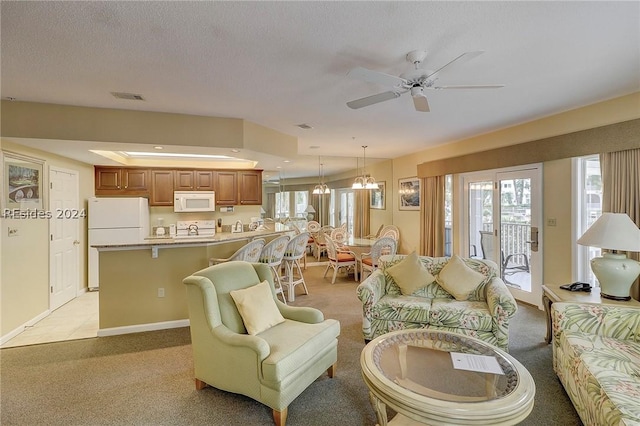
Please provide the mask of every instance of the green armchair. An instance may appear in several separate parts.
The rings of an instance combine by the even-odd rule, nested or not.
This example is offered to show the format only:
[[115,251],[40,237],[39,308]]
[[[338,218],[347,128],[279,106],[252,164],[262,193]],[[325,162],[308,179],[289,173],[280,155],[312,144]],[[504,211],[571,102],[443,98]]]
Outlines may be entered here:
[[[226,391],[245,395],[272,408],[275,425],[285,425],[288,405],[322,374],[326,371],[333,378],[337,356],[337,338],[340,332],[339,321],[324,318],[322,312],[314,308],[288,306],[276,299],[272,273],[266,264],[232,261],[203,269],[184,279],[187,290],[191,337],[193,350],[196,388],[200,390],[207,385]],[[269,284],[274,301],[285,321],[255,335],[249,335],[230,292],[251,287],[266,280]]]

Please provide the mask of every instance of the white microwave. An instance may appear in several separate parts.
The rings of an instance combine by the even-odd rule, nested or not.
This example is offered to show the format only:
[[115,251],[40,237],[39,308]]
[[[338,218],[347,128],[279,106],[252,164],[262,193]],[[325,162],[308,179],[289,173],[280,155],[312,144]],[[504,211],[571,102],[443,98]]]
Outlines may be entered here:
[[215,195],[214,191],[174,191],[174,212],[211,212],[215,211]]

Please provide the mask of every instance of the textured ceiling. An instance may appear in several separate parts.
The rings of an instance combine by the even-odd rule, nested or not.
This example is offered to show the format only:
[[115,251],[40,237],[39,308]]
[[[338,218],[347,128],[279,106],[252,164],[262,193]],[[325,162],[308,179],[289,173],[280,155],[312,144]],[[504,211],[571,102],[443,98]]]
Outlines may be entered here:
[[[1,96],[26,101],[242,118],[299,138],[298,153],[291,153],[290,176],[317,175],[317,155],[345,157],[344,161],[327,162],[326,173],[336,172],[341,166],[353,168],[356,156],[362,156],[362,145],[368,145],[366,157],[393,158],[434,146],[521,123],[640,90],[640,2],[566,2],[212,2],[51,2],[1,1]],[[437,69],[465,51],[484,50],[485,54],[440,74],[439,84],[505,84],[503,89],[427,91],[431,113],[415,112],[409,95],[357,110],[348,109],[345,102],[390,89],[347,77],[348,70],[360,66],[396,76],[413,68],[404,58],[414,48],[429,51],[424,68]],[[112,98],[110,91],[140,93],[146,100],[140,103]],[[276,159],[266,160],[257,167],[274,168]],[[307,122],[314,129],[302,130],[295,125]]]

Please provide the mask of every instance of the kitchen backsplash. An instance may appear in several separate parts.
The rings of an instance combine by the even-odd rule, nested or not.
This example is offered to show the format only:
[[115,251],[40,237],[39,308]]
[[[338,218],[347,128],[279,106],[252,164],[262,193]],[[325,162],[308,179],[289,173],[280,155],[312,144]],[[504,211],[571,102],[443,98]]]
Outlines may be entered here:
[[239,219],[246,227],[250,222],[252,217],[260,217],[260,210],[261,206],[234,206],[234,212],[220,212],[218,207],[216,207],[217,211],[213,212],[189,213],[177,213],[173,211],[173,207],[150,207],[150,228],[153,232],[157,226],[160,226],[157,219],[162,219],[162,226],[164,226],[168,235],[168,228],[170,224],[174,224],[178,221],[205,220],[213,220],[222,219],[223,230],[232,225]]

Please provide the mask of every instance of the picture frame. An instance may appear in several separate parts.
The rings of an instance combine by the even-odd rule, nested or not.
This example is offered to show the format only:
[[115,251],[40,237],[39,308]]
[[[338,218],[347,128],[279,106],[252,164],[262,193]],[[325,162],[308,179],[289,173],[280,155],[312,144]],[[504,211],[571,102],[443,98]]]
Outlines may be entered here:
[[45,192],[43,189],[45,179],[44,168],[45,161],[43,160],[7,151],[2,151],[2,169],[3,181],[1,198],[2,202],[2,209],[35,210],[42,210],[46,204],[44,198]]
[[383,181],[378,182],[378,189],[371,190],[370,197],[370,208],[375,209],[386,210],[386,183],[387,182]]
[[399,199],[399,210],[420,210],[421,202],[420,179],[416,177],[411,177],[407,178],[403,178],[399,179],[398,191]]

